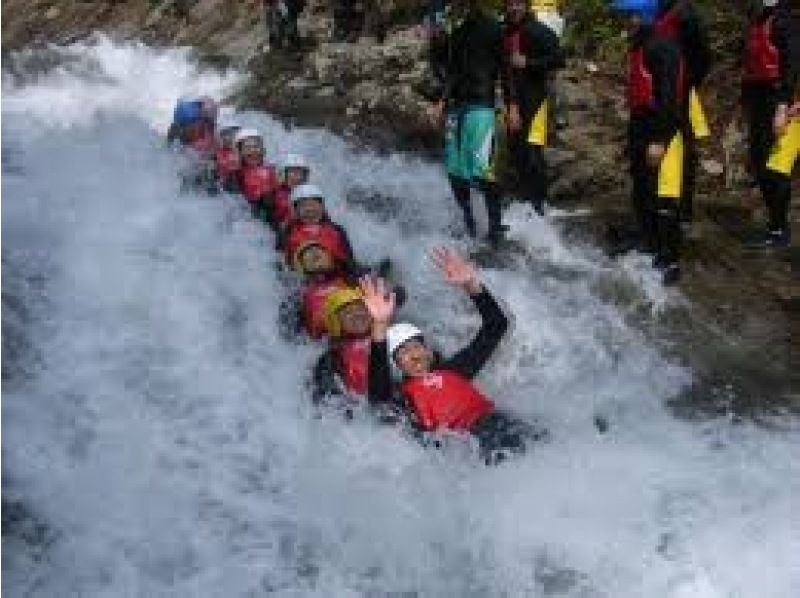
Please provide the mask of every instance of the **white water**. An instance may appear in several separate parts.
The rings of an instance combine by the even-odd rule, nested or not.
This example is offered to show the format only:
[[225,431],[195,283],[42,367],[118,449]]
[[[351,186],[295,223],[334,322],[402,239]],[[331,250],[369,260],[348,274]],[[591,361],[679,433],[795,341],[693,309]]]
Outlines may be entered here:
[[[480,382],[504,407],[547,424],[553,439],[519,460],[488,470],[456,446],[446,451],[424,450],[392,428],[380,428],[365,416],[348,425],[336,418],[313,419],[303,381],[320,348],[286,343],[275,334],[281,287],[275,274],[269,236],[235,199],[179,195],[177,158],[164,149],[161,138],[174,98],[187,92],[221,93],[234,79],[198,73],[185,54],[100,42],[67,50],[77,62],[23,84],[3,82],[3,504],[23,505],[24,518],[3,530],[3,589],[11,596],[434,596],[787,597],[800,595],[800,435],[797,430],[769,431],[723,421],[692,425],[672,419],[663,403],[689,383],[692,374],[664,358],[596,289],[616,279],[656,306],[670,303],[636,259],[616,270],[594,252],[565,245],[554,226],[512,210],[513,233],[527,243],[536,260],[511,271],[486,271],[485,279],[516,319],[513,333]],[[447,228],[457,220],[439,167],[411,160],[353,153],[344,142],[322,131],[287,132],[264,115],[248,114],[241,118],[266,132],[272,156],[299,149],[313,160],[316,178],[337,198],[362,185],[402,199],[393,218],[368,214],[355,204],[339,203],[331,211],[350,230],[358,255],[395,257],[411,292],[405,315],[426,326],[446,350],[458,346],[478,324],[468,302],[437,280],[422,251],[449,238]],[[591,423],[596,412],[610,419],[610,433],[600,436]]]

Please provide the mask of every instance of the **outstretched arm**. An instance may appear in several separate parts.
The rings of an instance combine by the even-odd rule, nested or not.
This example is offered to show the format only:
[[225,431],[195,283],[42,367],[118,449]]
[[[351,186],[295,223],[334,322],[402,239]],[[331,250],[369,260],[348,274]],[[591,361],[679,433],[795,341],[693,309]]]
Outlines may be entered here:
[[372,318],[372,341],[369,360],[368,381],[368,399],[370,403],[387,403],[392,401],[392,387],[391,370],[386,339],[386,334],[395,310],[395,298],[393,293],[388,292],[385,282],[381,279],[375,279],[368,276],[361,279],[360,286],[363,296],[363,300]]
[[482,317],[482,324],[475,338],[465,347],[445,362],[446,367],[454,370],[469,378],[476,376],[491,356],[508,328],[508,320],[499,305],[481,283],[475,266],[450,249],[439,248],[432,253],[431,258],[447,282],[465,291],[472,299]]

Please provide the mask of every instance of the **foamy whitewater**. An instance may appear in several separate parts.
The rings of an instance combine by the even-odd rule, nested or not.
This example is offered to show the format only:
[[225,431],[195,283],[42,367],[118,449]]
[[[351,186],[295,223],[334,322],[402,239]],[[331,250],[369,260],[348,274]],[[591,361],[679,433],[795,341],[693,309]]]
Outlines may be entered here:
[[[180,193],[179,158],[162,141],[176,96],[197,93],[224,95],[239,77],[201,71],[186,52],[117,44],[102,39],[56,51],[60,65],[22,78],[4,74],[2,147],[3,433],[3,590],[10,596],[367,596],[800,597],[800,430],[789,421],[771,430],[724,420],[690,424],[673,419],[664,403],[691,383],[692,373],[671,360],[629,322],[632,311],[657,311],[681,296],[664,294],[642,259],[613,264],[592,248],[570,246],[559,232],[559,217],[541,221],[519,205],[510,210],[511,235],[528,248],[506,268],[484,270],[484,279],[514,318],[514,328],[479,383],[502,407],[548,426],[552,438],[522,458],[487,469],[457,440],[440,451],[424,449],[395,428],[380,426],[364,414],[347,424],[337,416],[314,418],[305,384],[320,346],[283,340],[277,334],[278,306],[285,293],[269,233],[253,221],[239,198]],[[358,152],[327,131],[287,130],[266,115],[250,113],[237,118],[264,131],[271,157],[299,150],[312,160],[315,179],[330,193],[332,216],[348,227],[358,256],[393,258],[411,295],[402,316],[423,325],[446,352],[466,341],[479,322],[468,300],[442,283],[425,258],[426,249],[451,240],[459,220],[440,166],[412,159]],[[609,286],[628,295],[627,305],[609,298]],[[609,420],[606,435],[592,424],[596,414]]]

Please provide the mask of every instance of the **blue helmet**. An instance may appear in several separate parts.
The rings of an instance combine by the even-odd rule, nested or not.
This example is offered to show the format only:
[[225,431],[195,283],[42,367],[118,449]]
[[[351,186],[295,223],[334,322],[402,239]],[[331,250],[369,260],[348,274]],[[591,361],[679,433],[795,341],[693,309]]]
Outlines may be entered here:
[[645,24],[651,24],[655,21],[658,11],[658,0],[612,0],[611,5],[613,10],[639,16]]
[[177,102],[174,112],[173,119],[174,123],[180,126],[190,125],[200,119],[202,115],[202,104],[200,101],[192,99],[182,99]]

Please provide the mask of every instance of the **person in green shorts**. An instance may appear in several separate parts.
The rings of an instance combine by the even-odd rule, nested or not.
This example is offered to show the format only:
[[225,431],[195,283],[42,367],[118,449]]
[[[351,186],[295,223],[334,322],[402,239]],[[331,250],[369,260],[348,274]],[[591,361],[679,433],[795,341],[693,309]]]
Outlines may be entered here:
[[487,209],[489,224],[489,241],[496,245],[503,235],[501,200],[493,169],[496,141],[495,103],[497,84],[501,76],[503,60],[502,30],[495,16],[481,6],[481,0],[460,0],[461,7],[464,11],[463,18],[453,29],[449,37],[449,48],[443,92],[431,111],[436,123],[445,124],[445,164],[455,199],[463,212],[466,229],[470,236],[476,236],[476,226],[470,203],[471,188],[477,188],[483,193]]

